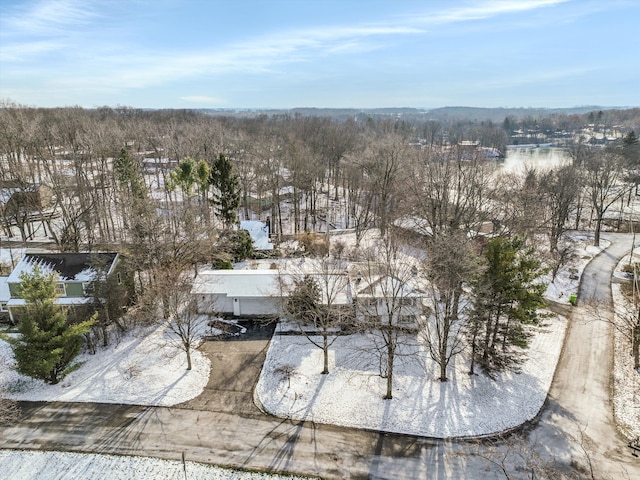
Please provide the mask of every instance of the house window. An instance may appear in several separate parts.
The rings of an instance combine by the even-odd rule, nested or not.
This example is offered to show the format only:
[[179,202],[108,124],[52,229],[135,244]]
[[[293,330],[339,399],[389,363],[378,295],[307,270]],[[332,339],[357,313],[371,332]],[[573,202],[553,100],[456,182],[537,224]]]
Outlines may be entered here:
[[66,296],[66,293],[65,284],[61,282],[60,282],[56,284],[56,294],[59,296]]
[[415,298],[411,297],[405,297],[400,299],[400,305],[405,306],[415,306]]
[[6,303],[0,303],[0,312],[7,312],[8,310],[6,308]]
[[400,316],[400,323],[405,325],[410,324],[408,325],[415,324],[417,321],[417,317],[414,315],[404,315]]

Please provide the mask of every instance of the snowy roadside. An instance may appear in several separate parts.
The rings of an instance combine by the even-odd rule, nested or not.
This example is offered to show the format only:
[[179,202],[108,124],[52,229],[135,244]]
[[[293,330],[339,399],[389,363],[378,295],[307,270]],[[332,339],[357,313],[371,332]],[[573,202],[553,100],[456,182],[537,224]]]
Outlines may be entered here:
[[[633,370],[633,358],[630,354],[630,340],[614,327],[614,353],[613,392],[614,416],[619,429],[627,438],[632,439],[640,437],[640,372]],[[628,314],[624,307],[628,302],[621,291],[621,285],[613,283],[612,292],[614,303],[615,315]],[[628,261],[628,257],[621,261],[616,269],[616,275],[620,276],[622,268]]]
[[184,468],[181,461],[172,461],[145,457],[104,455],[60,452],[20,451],[22,450],[0,450],[0,470],[10,473],[11,480],[62,480],[66,479],[119,480],[182,480],[186,477],[205,480],[303,480],[310,477],[291,476],[239,471],[187,461]]

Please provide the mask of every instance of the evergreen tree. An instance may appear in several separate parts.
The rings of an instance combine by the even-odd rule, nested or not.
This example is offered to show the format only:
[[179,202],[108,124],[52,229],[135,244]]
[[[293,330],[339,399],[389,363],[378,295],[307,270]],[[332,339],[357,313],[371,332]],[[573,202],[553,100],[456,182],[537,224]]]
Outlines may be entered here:
[[496,238],[488,242],[485,252],[485,269],[473,286],[472,295],[474,303],[470,321],[470,339],[472,348],[471,373],[474,373],[475,364],[480,365],[485,373],[491,377],[497,372],[509,369],[517,371],[532,334],[530,327],[540,323],[539,309],[544,306],[543,296],[547,286],[538,280],[544,272],[540,261],[531,248],[526,248],[522,239],[518,238],[508,239]]
[[632,129],[623,139],[622,144],[622,152],[623,156],[626,161],[627,165],[632,168],[637,168],[640,161],[640,143],[637,136]]
[[217,246],[219,251],[229,255],[233,262],[239,262],[246,259],[252,258],[254,255],[253,240],[247,230],[240,229],[238,230],[228,230],[221,232]]
[[11,341],[17,365],[18,372],[31,377],[41,379],[51,384],[56,384],[72,371],[79,367],[79,363],[73,363],[74,358],[79,354],[82,344],[82,335],[89,332],[95,318],[73,325],[67,321],[67,310],[55,304],[56,290],[56,280],[54,274],[44,274],[37,266],[31,274],[24,272],[20,275],[21,282],[20,287],[21,294],[27,303],[18,323],[20,337]]
[[240,185],[238,175],[234,173],[232,164],[224,154],[220,154],[218,158],[211,169],[210,184],[214,187],[213,202],[218,214],[221,218],[225,227],[232,225],[237,220],[237,210],[240,204]]
[[146,189],[141,169],[140,167],[125,148],[122,148],[119,154],[114,161],[114,172],[119,185],[122,190],[129,193],[136,200],[144,199],[146,196]]

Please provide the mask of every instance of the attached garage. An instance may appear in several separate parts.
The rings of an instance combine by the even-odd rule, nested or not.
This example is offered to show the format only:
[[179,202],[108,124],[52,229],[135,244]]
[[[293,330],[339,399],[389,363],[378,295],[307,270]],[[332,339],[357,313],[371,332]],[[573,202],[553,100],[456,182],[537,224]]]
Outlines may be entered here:
[[279,281],[280,275],[276,270],[209,270],[200,273],[194,282],[191,292],[197,299],[199,313],[215,313],[223,315],[244,316],[260,316],[277,314],[280,312],[281,292]]

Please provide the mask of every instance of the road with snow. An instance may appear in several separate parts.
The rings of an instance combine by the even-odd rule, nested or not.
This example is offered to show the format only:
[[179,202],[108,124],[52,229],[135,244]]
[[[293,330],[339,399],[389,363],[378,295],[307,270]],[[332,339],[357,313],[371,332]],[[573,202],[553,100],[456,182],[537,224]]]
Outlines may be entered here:
[[632,250],[632,236],[625,234],[606,234],[602,236],[613,243],[589,263],[583,273],[578,298],[578,305],[572,312],[563,350],[540,422],[532,433],[539,442],[549,446],[550,453],[557,453],[569,460],[569,454],[581,459],[588,470],[584,473],[590,475],[592,470],[595,478],[640,478],[640,459],[630,455],[631,451],[627,446],[628,441],[617,431],[614,422],[611,396],[613,361],[613,333],[611,324],[597,319],[594,313],[594,304],[598,304],[600,314],[612,318],[612,298],[610,286],[613,270],[622,258]]
[[[263,338],[211,343],[212,370],[208,386],[200,397],[177,407],[145,407],[101,404],[26,402],[22,404],[24,416],[17,425],[1,428],[0,447],[138,455],[178,460],[184,451],[189,460],[247,469],[301,473],[327,478],[501,478],[500,467],[492,463],[508,450],[517,448],[511,437],[498,441],[449,441],[375,432],[280,419],[263,414],[252,404],[252,393],[269,341]],[[597,478],[640,478],[640,460],[631,456],[625,440],[617,432],[613,424],[610,388],[612,352],[610,327],[604,322],[592,321],[585,299],[595,296],[610,303],[609,283],[614,265],[631,248],[629,235],[611,235],[612,245],[586,268],[581,289],[579,306],[573,309],[564,348],[547,402],[538,420],[524,429],[527,450],[539,454],[543,460],[555,459],[555,469],[575,472],[575,464],[581,465],[581,475]],[[256,367],[241,379],[228,369],[231,364]]]

